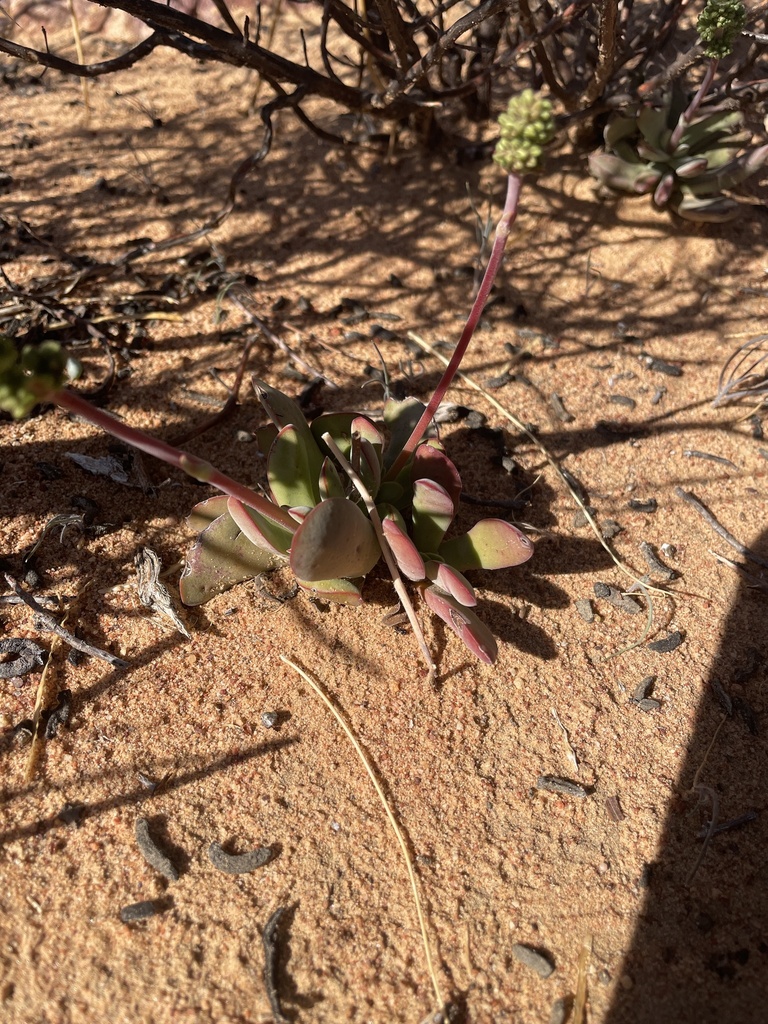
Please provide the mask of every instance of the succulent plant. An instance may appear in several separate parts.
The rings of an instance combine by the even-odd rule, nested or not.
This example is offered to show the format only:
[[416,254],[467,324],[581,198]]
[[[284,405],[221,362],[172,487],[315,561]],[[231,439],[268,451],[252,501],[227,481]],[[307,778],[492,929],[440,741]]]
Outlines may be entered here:
[[658,105],[643,105],[633,112],[612,117],[604,130],[605,150],[591,155],[589,159],[590,172],[609,190],[652,195],[656,206],[669,208],[685,219],[701,222],[724,222],[739,215],[740,204],[722,192],[744,181],[768,163],[768,144],[745,150],[752,139],[740,112],[719,106],[700,106],[689,123],[686,119],[687,107],[683,91],[677,86],[666,94]]
[[382,544],[364,500],[346,470],[349,465],[373,500],[382,533],[401,574],[418,585],[427,606],[450,626],[478,658],[489,664],[496,659],[496,645],[493,635],[472,610],[477,603],[475,593],[463,572],[479,568],[494,569],[521,564],[531,556],[534,546],[516,527],[501,519],[484,519],[463,535],[446,539],[447,530],[456,515],[461,487],[458,471],[436,439],[421,443],[403,468],[393,476],[390,470],[426,406],[414,399],[386,402],[382,419],[391,439],[386,446],[383,434],[369,419],[351,414],[326,414],[308,423],[296,402],[259,379],[253,383],[272,425],[261,432],[260,445],[268,451],[267,472],[271,501],[291,514],[293,527],[280,526],[246,503],[225,495],[207,499],[192,510],[191,524],[202,531],[188,555],[180,585],[182,600],[195,606],[242,580],[281,565],[289,565],[301,587],[319,599],[350,604],[361,603],[361,583],[382,557]]

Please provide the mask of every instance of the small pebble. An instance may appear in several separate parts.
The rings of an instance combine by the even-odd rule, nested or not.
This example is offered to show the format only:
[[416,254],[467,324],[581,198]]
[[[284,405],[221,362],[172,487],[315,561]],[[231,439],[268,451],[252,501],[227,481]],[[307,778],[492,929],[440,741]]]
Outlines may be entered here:
[[627,504],[628,508],[634,511],[638,511],[648,513],[656,512],[659,504],[655,498],[651,498],[646,500],[634,499],[630,499]]
[[160,908],[154,901],[148,900],[128,905],[122,908],[119,913],[120,920],[124,923],[130,923],[147,919],[157,914]]
[[264,712],[261,716],[261,721],[264,727],[268,729],[273,729],[276,725],[279,717],[277,712]]
[[237,430],[235,436],[235,438],[238,443],[252,443],[255,439],[255,435],[248,431],[242,430]]
[[615,404],[618,404],[630,409],[634,409],[636,406],[636,401],[630,397],[620,394],[613,394],[609,396],[609,401]]
[[272,858],[272,851],[270,847],[260,847],[242,854],[229,854],[217,843],[213,843],[209,846],[208,855],[211,862],[222,873],[236,875],[248,873],[266,864]]
[[646,712],[657,710],[661,707],[661,702],[652,698],[644,698],[634,702],[639,710]]
[[551,961],[548,956],[529,946],[522,944],[514,944],[512,947],[512,955],[522,964],[532,970],[543,979],[549,978],[555,970],[554,965]]
[[670,653],[677,649],[683,642],[684,638],[680,631],[674,631],[665,638],[651,642],[647,645],[649,650],[659,653]]
[[[572,520],[572,526],[577,529],[585,527],[589,525],[589,520],[588,520],[584,510],[580,508],[575,513]],[[586,509],[589,514],[594,517],[596,511],[594,507],[586,506]]]
[[569,780],[549,775],[545,775],[537,778],[536,787],[538,789],[575,797],[582,799],[588,797],[588,791],[582,786]]
[[549,1018],[549,1024],[565,1024],[572,1008],[573,1001],[570,996],[564,996],[556,1000],[552,1005]]
[[138,847],[148,864],[170,881],[177,881],[180,873],[150,834],[149,823],[146,818],[137,818],[135,832]]
[[588,598],[580,598],[575,600],[575,605],[577,612],[584,621],[590,624],[594,622],[595,617],[591,602]]
[[601,534],[604,540],[610,540],[623,531],[623,527],[615,520],[611,519],[606,519],[600,525]]
[[645,352],[641,352],[639,357],[649,370],[661,373],[668,376],[678,377],[682,376],[682,370],[678,367],[668,363]]
[[617,588],[601,582],[594,583],[594,591],[596,598],[605,600],[613,606],[629,614],[641,614],[645,610],[639,602],[630,596],[623,593]]
[[643,700],[649,696],[652,691],[657,676],[649,675],[640,682],[634,690],[632,700],[637,701]]

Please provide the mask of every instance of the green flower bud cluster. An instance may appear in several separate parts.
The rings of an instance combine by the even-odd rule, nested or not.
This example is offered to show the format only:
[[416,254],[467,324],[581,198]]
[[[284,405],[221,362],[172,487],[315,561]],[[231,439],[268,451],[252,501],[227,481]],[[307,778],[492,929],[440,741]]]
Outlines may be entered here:
[[507,110],[498,117],[501,133],[492,159],[507,173],[523,173],[536,170],[544,149],[551,141],[555,132],[551,102],[529,88],[510,99]]
[[42,399],[62,386],[66,377],[67,357],[58,343],[50,341],[34,346],[25,346],[20,355],[12,339],[0,334],[0,408],[8,412],[16,419],[24,418]]
[[708,0],[697,22],[697,30],[701,41],[704,45],[704,52],[707,57],[714,59],[723,59],[731,53],[737,37],[744,27],[746,20],[746,9],[742,0]]

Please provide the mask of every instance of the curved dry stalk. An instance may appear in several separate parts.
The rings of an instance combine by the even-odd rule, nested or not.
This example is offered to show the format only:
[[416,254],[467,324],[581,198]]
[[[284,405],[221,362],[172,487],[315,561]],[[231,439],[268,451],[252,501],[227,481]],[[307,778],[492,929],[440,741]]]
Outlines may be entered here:
[[[733,352],[724,365],[719,376],[717,394],[711,403],[714,408],[729,402],[747,398],[759,399],[761,405],[768,397],[768,333],[752,339],[742,345]],[[757,356],[750,362],[751,356]],[[766,364],[759,370],[761,364]]]
[[404,859],[414,899],[424,950],[428,973],[430,978],[439,1010],[443,1011],[446,1005],[432,959],[426,924],[426,919],[420,899],[415,871],[406,839],[374,770],[362,747],[341,712],[317,681],[290,659],[281,654],[280,659],[295,671],[307,682],[326,705],[341,726],[352,744],[366,771],[373,785],[397,839]]
[[392,578],[395,589],[412,626],[419,647],[428,665],[428,682],[433,684],[436,673],[436,667],[411,601],[408,595],[390,546],[383,532],[381,521],[372,496],[359,476],[337,446],[330,433],[325,433],[322,439],[347,474],[365,503],[372,524],[376,533],[378,541]]

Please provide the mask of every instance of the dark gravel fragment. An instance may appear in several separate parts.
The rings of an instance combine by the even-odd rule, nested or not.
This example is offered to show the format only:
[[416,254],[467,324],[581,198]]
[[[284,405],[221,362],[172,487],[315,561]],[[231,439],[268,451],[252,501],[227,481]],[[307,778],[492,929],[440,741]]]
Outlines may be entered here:
[[561,397],[558,393],[554,392],[550,395],[550,405],[555,415],[561,422],[566,423],[573,422],[575,418],[573,414],[568,411],[565,407]]
[[605,806],[609,815],[614,822],[619,823],[624,820],[626,816],[623,812],[618,795],[609,797],[605,801]]
[[548,775],[538,776],[536,783],[536,788],[542,790],[575,797],[582,799],[588,796],[589,792],[586,788],[569,780],[554,776]]
[[148,864],[170,881],[177,881],[179,877],[179,872],[172,862],[159,846],[150,833],[149,822],[144,818],[139,818],[136,822],[135,831],[138,847]]
[[649,697],[652,692],[657,676],[649,675],[640,682],[634,690],[632,700],[635,701],[639,701]]
[[603,539],[608,540],[612,539],[625,529],[615,520],[611,519],[606,519],[600,523],[600,529]]
[[594,591],[596,598],[605,600],[614,607],[629,614],[642,614],[645,610],[642,605],[637,600],[630,596],[623,593],[617,588],[601,582],[594,583]]
[[629,409],[636,409],[636,401],[630,397],[620,394],[613,394],[609,396],[609,402],[616,404],[621,405]]
[[642,351],[639,356],[640,360],[644,363],[649,370],[673,377],[681,377],[683,372],[681,368],[668,363],[661,359],[651,356],[649,353]]
[[639,710],[646,712],[657,710],[661,707],[661,702],[653,698],[644,698],[634,702]]
[[503,373],[493,377],[487,378],[484,382],[485,387],[489,389],[499,389],[505,386],[514,380],[514,376],[508,372]]
[[658,508],[658,502],[654,497],[646,500],[636,499],[630,499],[627,504],[627,507],[632,510],[641,512],[650,513],[656,512]]
[[86,809],[84,804],[80,803],[71,803],[67,802],[57,814],[57,819],[69,826],[78,826]]
[[[574,514],[572,521],[572,526],[577,529],[587,527],[589,523],[585,510],[580,508]],[[596,515],[596,509],[592,506],[585,506],[587,512],[593,517]]]
[[71,702],[72,694],[70,689],[64,689],[58,693],[58,705],[51,711],[46,723],[45,736],[47,740],[53,739],[57,734],[59,727],[66,728],[69,723],[71,715]]
[[375,340],[385,342],[394,341],[398,336],[396,332],[379,324],[373,324],[370,329],[370,337]]
[[36,670],[43,665],[48,652],[41,646],[30,640],[23,638],[8,638],[0,640],[0,655],[10,656],[10,660],[0,661],[0,678],[11,678],[25,675]]
[[553,1002],[550,1012],[549,1024],[566,1024],[573,1007],[573,1000],[572,996],[568,995],[559,998]]
[[148,900],[128,905],[122,908],[119,913],[120,920],[124,923],[131,923],[147,919],[154,916],[160,912],[162,908],[154,901]]
[[652,571],[658,576],[669,581],[672,581],[678,578],[680,574],[675,570],[664,564],[659,558],[651,544],[644,541],[640,545],[640,550],[648,565]]
[[652,642],[647,645],[649,650],[659,653],[670,653],[677,649],[683,642],[684,638],[680,631],[674,631],[665,638]]
[[511,951],[514,958],[544,979],[549,978],[555,969],[549,953],[545,953],[527,945],[521,944],[513,944]]
[[212,843],[208,850],[208,856],[214,866],[221,872],[234,875],[248,873],[266,864],[272,858],[272,851],[270,847],[261,847],[239,855],[227,853],[218,843]]

